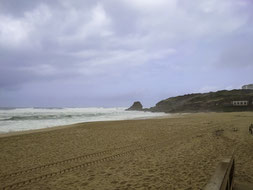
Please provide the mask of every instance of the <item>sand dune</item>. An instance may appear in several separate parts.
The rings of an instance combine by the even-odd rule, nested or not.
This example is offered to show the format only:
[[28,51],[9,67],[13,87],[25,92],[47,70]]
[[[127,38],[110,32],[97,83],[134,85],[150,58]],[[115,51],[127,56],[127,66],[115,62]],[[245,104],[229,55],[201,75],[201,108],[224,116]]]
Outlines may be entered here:
[[86,123],[40,131],[5,135],[0,138],[1,153],[0,158],[0,187],[6,187],[16,189],[135,189],[202,189],[211,177],[219,161],[234,154],[236,163],[236,181],[253,183],[253,136],[248,133],[248,127],[253,120],[253,113],[248,112],[244,113],[206,113],[179,115],[175,118],[165,118],[142,120]]

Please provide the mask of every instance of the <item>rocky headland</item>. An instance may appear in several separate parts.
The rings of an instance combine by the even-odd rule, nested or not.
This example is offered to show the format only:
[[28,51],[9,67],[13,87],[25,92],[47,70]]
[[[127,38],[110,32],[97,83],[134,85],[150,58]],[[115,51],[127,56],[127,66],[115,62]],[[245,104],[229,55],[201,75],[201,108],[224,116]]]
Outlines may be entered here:
[[155,106],[148,109],[142,109],[141,102],[136,102],[127,110],[142,110],[154,112],[176,113],[203,112],[224,112],[247,111],[253,111],[253,90],[223,90],[221,91],[205,93],[196,93],[173,97],[158,102]]

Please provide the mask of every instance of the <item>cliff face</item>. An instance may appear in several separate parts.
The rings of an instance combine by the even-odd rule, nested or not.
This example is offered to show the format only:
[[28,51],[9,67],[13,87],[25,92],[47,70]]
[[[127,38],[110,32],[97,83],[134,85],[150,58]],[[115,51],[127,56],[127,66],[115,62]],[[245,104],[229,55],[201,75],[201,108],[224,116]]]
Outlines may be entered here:
[[[161,101],[157,103],[155,107],[150,108],[150,111],[157,112],[175,113],[176,112],[200,112],[213,111],[217,112],[228,111],[253,111],[253,90],[232,90],[230,91],[224,90],[222,91],[206,93],[200,94],[202,93],[184,95],[170,98]],[[234,106],[231,101],[248,101],[248,105],[240,106]]]
[[142,104],[140,103],[142,102],[137,101],[135,102],[134,102],[132,106],[129,108],[125,110],[129,111],[141,111],[143,108]]

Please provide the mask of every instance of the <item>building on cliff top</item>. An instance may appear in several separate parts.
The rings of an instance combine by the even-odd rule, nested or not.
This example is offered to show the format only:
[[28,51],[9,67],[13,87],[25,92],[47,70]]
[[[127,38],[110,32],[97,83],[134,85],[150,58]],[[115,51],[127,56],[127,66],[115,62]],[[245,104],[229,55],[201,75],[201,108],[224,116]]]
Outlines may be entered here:
[[249,102],[250,101],[243,100],[241,101],[232,101],[232,105],[235,106],[248,106]]
[[242,86],[242,90],[243,89],[246,90],[244,89],[249,89],[253,90],[253,84],[250,84]]

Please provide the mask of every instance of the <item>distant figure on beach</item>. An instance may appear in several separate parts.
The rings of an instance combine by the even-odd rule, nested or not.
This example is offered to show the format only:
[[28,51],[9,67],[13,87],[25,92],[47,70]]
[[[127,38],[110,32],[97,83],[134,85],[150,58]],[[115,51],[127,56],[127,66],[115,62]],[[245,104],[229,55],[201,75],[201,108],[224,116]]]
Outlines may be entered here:
[[249,127],[249,130],[250,134],[253,134],[253,125],[252,123]]

